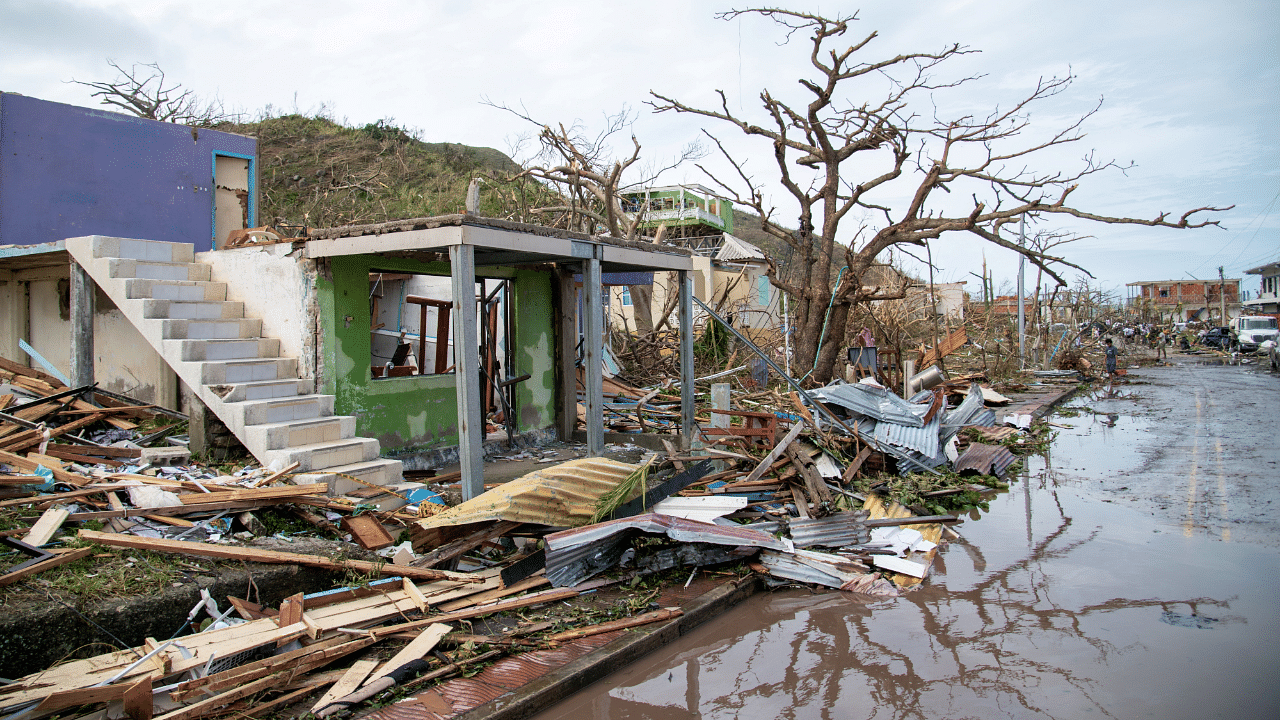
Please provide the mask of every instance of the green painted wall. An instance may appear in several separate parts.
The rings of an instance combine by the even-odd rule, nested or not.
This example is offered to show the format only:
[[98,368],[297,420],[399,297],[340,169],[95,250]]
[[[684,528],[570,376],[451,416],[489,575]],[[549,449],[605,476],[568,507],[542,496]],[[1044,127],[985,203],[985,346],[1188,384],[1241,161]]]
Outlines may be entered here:
[[[681,188],[673,190],[650,191],[647,195],[649,201],[672,200],[672,209],[694,205],[710,213],[709,201],[715,204],[716,214],[723,223],[723,232],[733,233],[733,207],[730,201],[720,198],[705,198],[692,189]],[[669,218],[660,218],[642,221],[641,227],[655,227],[660,224],[665,224],[669,227],[700,225],[715,226],[696,218],[675,219]],[[627,199],[635,203],[644,203],[647,193],[638,192],[625,195]],[[656,207],[651,211],[657,211]]]
[[[378,438],[384,454],[403,454],[457,445],[456,393],[453,374],[372,380],[371,373],[371,328],[368,273],[375,270],[449,275],[449,263],[428,263],[369,255],[330,257],[327,270],[317,277],[317,293],[324,340],[322,347],[324,369],[322,385],[316,391],[335,395],[335,413],[357,417],[357,435]],[[512,278],[515,326],[512,330],[515,366],[507,371],[508,377],[529,373],[532,378],[519,384],[516,395],[518,431],[523,432],[553,425],[555,394],[553,359],[554,347],[550,273],[522,270],[483,268],[483,276]]]

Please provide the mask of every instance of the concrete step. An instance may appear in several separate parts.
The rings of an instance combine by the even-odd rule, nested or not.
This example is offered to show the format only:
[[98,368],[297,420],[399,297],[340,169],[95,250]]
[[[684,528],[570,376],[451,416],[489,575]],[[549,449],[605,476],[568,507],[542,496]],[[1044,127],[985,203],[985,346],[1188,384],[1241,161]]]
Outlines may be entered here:
[[134,278],[177,281],[210,281],[211,266],[200,263],[169,263],[142,261],[129,258],[108,259],[108,273],[110,278]]
[[244,317],[243,303],[236,301],[219,301],[185,302],[157,299],[143,299],[143,317],[150,318],[195,320],[200,319],[239,319]]
[[226,403],[233,403],[245,401],[289,397],[314,393],[314,384],[311,379],[297,378],[284,378],[286,379],[228,384],[209,385],[209,389],[216,394]]
[[378,458],[380,448],[378,441],[371,438],[353,437],[345,439],[305,445],[292,446],[276,450],[267,451],[262,459],[264,464],[282,467],[297,462],[301,463],[295,472],[309,472],[322,469],[371,461]]
[[157,299],[189,302],[212,301],[225,301],[227,285],[224,283],[187,281],[158,280],[134,278],[125,281],[126,298],[135,299]]
[[235,405],[243,411],[243,424],[246,426],[308,419],[332,415],[335,399],[333,395],[320,395],[316,394],[288,398],[248,401]]
[[179,357],[182,361],[193,362],[264,358],[273,358],[279,355],[280,340],[274,338],[236,338],[232,339],[188,339],[166,340],[165,344],[176,344],[179,349]]
[[342,495],[367,486],[344,476],[352,476],[370,485],[383,486],[394,484],[402,481],[402,464],[399,460],[379,459],[366,462],[327,468],[310,473],[305,473],[295,476],[295,482],[301,484],[305,483],[326,482],[329,486],[329,495]]
[[181,339],[204,340],[254,338],[261,337],[262,320],[255,318],[243,318],[223,320],[162,320],[162,336],[166,339]]
[[355,416],[328,416],[315,419],[253,425],[245,428],[246,444],[266,450],[277,450],[292,446],[331,442],[354,437],[356,421]]
[[170,263],[190,263],[194,261],[194,244],[96,236],[92,240],[92,256],[96,258],[127,258],[151,262]]
[[297,361],[293,358],[266,358],[264,359],[203,362],[201,368],[201,382],[205,385],[218,385],[297,378]]

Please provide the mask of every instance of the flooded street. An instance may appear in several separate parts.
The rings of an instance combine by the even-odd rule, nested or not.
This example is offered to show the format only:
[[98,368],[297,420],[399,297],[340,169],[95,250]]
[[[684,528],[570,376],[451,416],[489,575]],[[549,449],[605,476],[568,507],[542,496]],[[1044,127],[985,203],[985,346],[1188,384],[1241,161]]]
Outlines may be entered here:
[[996,718],[1280,718],[1280,603],[1274,581],[1280,574],[1280,470],[1276,428],[1280,423],[1280,378],[1256,367],[1200,366],[1191,358],[1175,358],[1175,366],[1134,371],[1115,394],[1079,394],[1053,422],[1062,428],[1047,458],[1033,458],[1009,491],[992,498],[989,512],[958,527],[964,539],[944,547],[924,588],[892,600],[867,600],[846,593],[791,590],[761,593],[666,648],[618,671],[539,716],[543,718]]

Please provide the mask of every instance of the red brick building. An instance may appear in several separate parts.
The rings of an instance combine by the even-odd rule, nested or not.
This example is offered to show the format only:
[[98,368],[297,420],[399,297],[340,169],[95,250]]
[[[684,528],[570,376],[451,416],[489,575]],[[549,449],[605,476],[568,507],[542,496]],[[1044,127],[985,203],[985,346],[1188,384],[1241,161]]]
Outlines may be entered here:
[[1225,325],[1227,320],[1221,317],[1221,307],[1225,302],[1227,319],[1240,315],[1239,278],[1219,281],[1183,280],[1148,281],[1129,283],[1127,303],[1130,312],[1139,313],[1146,311],[1154,313],[1163,321],[1191,321],[1195,320]]

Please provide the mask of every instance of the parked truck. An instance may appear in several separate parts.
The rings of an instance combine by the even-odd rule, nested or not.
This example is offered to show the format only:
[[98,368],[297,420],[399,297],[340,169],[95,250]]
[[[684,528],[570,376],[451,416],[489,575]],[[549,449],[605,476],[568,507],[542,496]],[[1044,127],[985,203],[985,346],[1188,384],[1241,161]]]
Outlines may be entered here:
[[1234,348],[1243,352],[1257,352],[1263,345],[1269,341],[1273,344],[1277,342],[1277,337],[1280,333],[1277,327],[1277,321],[1275,317],[1269,316],[1241,316],[1230,320],[1230,327],[1234,340]]

